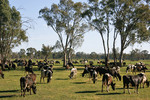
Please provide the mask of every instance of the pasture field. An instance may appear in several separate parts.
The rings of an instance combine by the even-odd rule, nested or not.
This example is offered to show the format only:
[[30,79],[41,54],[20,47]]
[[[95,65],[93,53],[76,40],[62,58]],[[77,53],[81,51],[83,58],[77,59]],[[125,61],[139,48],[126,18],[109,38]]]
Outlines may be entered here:
[[[73,79],[69,79],[68,75],[70,74],[70,70],[66,70],[62,67],[62,63],[60,64],[54,65],[53,70],[54,71],[53,76],[51,82],[47,84],[46,81],[47,81],[45,78],[45,84],[44,82],[40,83],[40,72],[37,68],[37,66],[34,66],[34,71],[37,75],[37,85],[36,83],[37,89],[37,94],[34,94],[30,95],[29,92],[26,92],[26,96],[25,97],[21,97],[20,84],[19,80],[21,79],[19,78],[25,75],[23,68],[17,68],[16,70],[12,70],[8,71],[9,70],[4,71],[5,77],[5,79],[0,78],[0,100],[99,100],[146,100],[150,100],[150,86],[148,89],[147,87],[139,89],[139,94],[134,93],[134,88],[130,89],[131,93],[129,95],[127,89],[125,94],[123,94],[123,84],[122,80],[120,81],[115,80],[116,85],[116,89],[117,90],[113,91],[110,86],[110,91],[106,93],[106,88],[104,88],[104,92],[101,92],[102,77],[98,76],[98,79],[95,84],[93,84],[91,79],[88,78],[88,75],[84,77],[81,76],[81,72],[82,73],[84,68],[83,65],[78,64],[74,66],[77,68],[78,72],[77,77]],[[150,61],[146,60],[148,61],[141,61],[147,64],[148,69],[146,72],[146,74],[150,82]],[[125,71],[126,67],[122,67],[121,70],[121,76],[125,75],[126,73]],[[127,65],[130,63],[134,64],[137,62],[141,62],[139,61],[127,61]],[[129,72],[128,74],[133,74]],[[93,63],[96,64],[96,61]]]

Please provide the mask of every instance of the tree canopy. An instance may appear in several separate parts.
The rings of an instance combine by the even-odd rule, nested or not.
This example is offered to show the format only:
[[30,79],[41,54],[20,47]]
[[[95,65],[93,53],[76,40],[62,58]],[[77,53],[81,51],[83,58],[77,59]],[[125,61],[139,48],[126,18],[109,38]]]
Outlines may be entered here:
[[47,25],[51,27],[57,34],[59,38],[58,42],[61,42],[59,43],[63,51],[64,55],[64,67],[66,64],[67,50],[68,48],[73,49],[73,47],[78,46],[79,42],[80,44],[82,43],[81,39],[83,39],[83,36],[87,29],[88,28],[86,22],[85,24],[81,16],[81,13],[85,10],[86,6],[87,5],[80,3],[82,2],[77,2],[75,3],[71,0],[60,0],[60,3],[58,4],[52,4],[50,9],[46,7],[44,8],[39,11],[40,17],[41,18],[42,18],[46,21]]
[[22,24],[20,12],[18,11],[17,10],[14,6],[12,8],[10,7],[9,2],[8,0],[0,0],[0,54],[2,62],[3,63],[5,63],[6,60],[12,48],[13,48],[21,44],[21,42],[26,42],[28,41],[28,37],[26,35],[26,31],[22,28]]

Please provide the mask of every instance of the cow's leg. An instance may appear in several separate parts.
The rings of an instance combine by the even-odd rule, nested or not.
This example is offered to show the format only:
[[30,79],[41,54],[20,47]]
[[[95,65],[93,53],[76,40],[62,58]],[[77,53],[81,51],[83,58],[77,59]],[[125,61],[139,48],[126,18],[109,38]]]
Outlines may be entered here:
[[24,88],[24,92],[23,96],[25,97],[26,88],[25,90]]
[[125,82],[123,85],[124,92],[122,93],[125,93]]
[[144,89],[145,82],[143,82],[143,87]]
[[31,94],[31,86],[30,88],[30,96]]
[[21,88],[21,97],[22,95],[23,90]]
[[127,84],[128,93],[131,94],[129,88],[129,84]]
[[43,81],[45,84],[44,78],[43,76]]
[[136,89],[137,87],[136,91],[137,89],[137,95],[139,93],[138,90],[139,85],[137,85]]
[[107,85],[107,92],[109,92],[109,85]]
[[103,81],[102,84],[102,88],[101,92],[103,92]]
[[42,76],[41,78],[40,76],[40,84],[41,82]]

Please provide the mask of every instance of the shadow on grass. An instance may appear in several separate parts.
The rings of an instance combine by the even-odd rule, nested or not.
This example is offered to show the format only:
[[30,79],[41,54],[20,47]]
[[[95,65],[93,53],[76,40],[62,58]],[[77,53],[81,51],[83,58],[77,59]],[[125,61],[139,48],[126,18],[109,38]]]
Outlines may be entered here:
[[115,95],[124,94],[122,93],[102,93],[98,94],[95,95]]
[[69,78],[57,78],[54,80],[69,80]]
[[67,70],[63,67],[59,68],[53,68],[53,70],[62,71],[63,70]]
[[21,75],[9,75],[12,76],[23,76]]
[[124,88],[116,88],[116,90],[122,90]]
[[19,92],[19,90],[2,90],[4,91],[0,91],[0,93],[4,93],[11,92]]
[[95,93],[99,91],[80,91],[78,92],[74,92],[77,93]]
[[47,84],[49,83],[45,82],[42,81],[41,83],[39,82],[35,83],[38,84]]
[[16,95],[2,95],[4,96],[0,96],[0,98],[7,98],[16,97]]
[[73,82],[73,84],[85,84],[87,82]]

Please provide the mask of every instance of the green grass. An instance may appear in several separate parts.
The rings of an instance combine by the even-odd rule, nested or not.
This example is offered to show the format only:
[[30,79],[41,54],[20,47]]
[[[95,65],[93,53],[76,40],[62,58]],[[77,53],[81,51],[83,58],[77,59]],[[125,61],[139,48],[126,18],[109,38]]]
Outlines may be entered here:
[[[128,94],[127,89],[125,94],[123,94],[123,86],[122,81],[115,81],[116,85],[116,89],[117,90],[113,91],[110,86],[110,91],[108,92],[107,93],[105,87],[103,94],[101,91],[101,81],[102,77],[98,76],[98,81],[94,84],[93,85],[92,80],[89,80],[88,76],[84,77],[80,76],[83,71],[83,65],[76,65],[74,66],[78,69],[78,73],[76,78],[74,79],[69,79],[68,75],[70,74],[70,71],[63,68],[62,65],[57,65],[55,66],[54,67],[54,72],[53,77],[51,82],[47,84],[46,81],[47,81],[45,78],[45,83],[40,83],[40,71],[37,70],[37,67],[34,67],[34,71],[37,75],[37,94],[35,94],[29,95],[29,92],[27,92],[25,97],[21,97],[20,94],[21,94],[20,89],[20,83],[19,81],[20,77],[24,76],[24,71],[18,68],[14,71],[15,70],[8,71],[4,71],[5,77],[5,79],[1,79],[0,77],[0,100],[22,100],[20,99],[29,100],[96,100],[100,99],[101,100],[150,100],[150,86],[148,89],[147,87],[139,89],[139,94],[134,93],[134,89],[130,89],[131,93],[132,94]],[[122,67],[121,70],[121,74],[122,76],[126,74],[125,71],[126,67]],[[146,74],[147,76],[150,81],[150,70],[149,70],[146,72]],[[128,61],[127,65],[128,64],[130,63],[134,64],[137,62],[135,61]],[[150,61],[144,61],[145,64],[149,64],[150,64]],[[150,69],[150,66],[148,65],[148,70],[149,68]],[[128,73],[131,74],[133,73]]]

